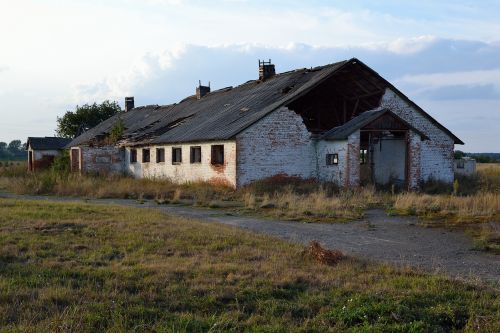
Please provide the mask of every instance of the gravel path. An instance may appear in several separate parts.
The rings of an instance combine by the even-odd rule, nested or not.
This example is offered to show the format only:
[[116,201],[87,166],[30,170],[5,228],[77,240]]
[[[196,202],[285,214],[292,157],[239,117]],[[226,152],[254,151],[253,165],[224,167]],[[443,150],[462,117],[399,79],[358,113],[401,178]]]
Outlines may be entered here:
[[[315,239],[328,248],[340,250],[347,254],[393,264],[416,267],[428,271],[443,273],[458,278],[477,281],[487,281],[497,286],[500,284],[500,256],[473,250],[472,240],[462,232],[450,231],[444,229],[419,227],[417,219],[410,217],[397,217],[387,216],[383,210],[369,210],[364,220],[345,223],[309,223],[269,220],[254,217],[229,215],[222,210],[170,205],[158,205],[150,200],[142,204],[134,200],[106,199],[87,200],[89,203],[114,204],[142,208],[155,208],[167,213],[208,222],[215,222],[233,226],[254,232],[278,237],[287,240],[304,244]],[[57,201],[79,201],[74,198],[35,196],[17,196],[3,193],[0,197]]]

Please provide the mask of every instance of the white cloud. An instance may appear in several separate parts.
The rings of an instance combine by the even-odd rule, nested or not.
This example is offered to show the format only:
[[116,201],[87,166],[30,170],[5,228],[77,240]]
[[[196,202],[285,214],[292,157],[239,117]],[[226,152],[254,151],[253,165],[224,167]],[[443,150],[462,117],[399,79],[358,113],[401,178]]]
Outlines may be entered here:
[[458,85],[480,85],[491,84],[500,87],[500,68],[496,69],[467,71],[462,71],[447,73],[438,73],[415,75],[405,75],[398,81],[402,82],[416,84],[429,87],[438,87]]

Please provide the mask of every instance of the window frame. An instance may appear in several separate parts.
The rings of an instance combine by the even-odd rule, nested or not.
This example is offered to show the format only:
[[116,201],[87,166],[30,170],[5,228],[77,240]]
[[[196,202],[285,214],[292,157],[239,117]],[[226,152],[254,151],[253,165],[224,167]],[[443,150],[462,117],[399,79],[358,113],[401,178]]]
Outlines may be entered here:
[[[202,155],[201,146],[191,146],[190,149],[190,163],[193,164],[201,164],[202,159]],[[196,160],[195,150],[199,150],[198,160]]]
[[[182,147],[172,147],[172,165],[177,165],[182,164]],[[176,152],[179,151],[179,160],[177,160]]]
[[[224,145],[222,144],[218,144],[220,145],[211,145],[211,164],[215,166],[217,166],[224,165],[225,159]],[[221,152],[216,150],[220,149],[222,151]]]
[[131,151],[130,152],[129,163],[133,164],[136,163],[137,163],[137,149],[133,148],[129,150]]
[[339,158],[338,153],[327,153],[325,158],[325,162],[327,166],[338,165],[339,161]]
[[[142,156],[142,163],[150,163],[151,159],[151,149],[149,148],[142,148],[142,152],[141,150]],[[144,153],[147,152],[147,154]],[[146,157],[147,155],[147,159]]]
[[[156,163],[164,163],[165,161],[165,148],[156,148]],[[161,151],[161,155],[160,153]]]
[[366,149],[360,149],[360,164],[362,165],[367,163],[368,161],[368,150]]

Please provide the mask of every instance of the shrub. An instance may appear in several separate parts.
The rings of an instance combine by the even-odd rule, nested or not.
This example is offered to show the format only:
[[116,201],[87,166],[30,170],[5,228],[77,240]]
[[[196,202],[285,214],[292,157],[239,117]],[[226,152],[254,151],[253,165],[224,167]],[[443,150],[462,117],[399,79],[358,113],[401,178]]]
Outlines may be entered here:
[[70,159],[69,152],[68,150],[64,150],[59,156],[56,156],[51,167],[51,169],[54,173],[64,175],[64,174],[68,174],[70,171]]

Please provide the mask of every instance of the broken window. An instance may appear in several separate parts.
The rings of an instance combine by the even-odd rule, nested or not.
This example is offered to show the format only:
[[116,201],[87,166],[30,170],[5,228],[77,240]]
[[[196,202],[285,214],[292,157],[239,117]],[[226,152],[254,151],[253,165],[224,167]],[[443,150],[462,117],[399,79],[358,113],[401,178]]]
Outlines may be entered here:
[[201,147],[199,146],[194,146],[190,147],[190,163],[201,163]]
[[338,154],[326,154],[326,165],[337,165],[338,163]]
[[130,163],[136,163],[137,161],[137,150],[135,149],[131,149],[130,152]]
[[360,152],[360,164],[364,164],[367,163],[368,156],[367,154],[367,150],[365,149],[361,149]]
[[220,165],[224,164],[224,146],[222,145],[212,145],[211,148],[211,164],[216,165]]
[[165,149],[163,148],[157,148],[156,151],[156,162],[158,163],[165,162]]
[[182,163],[182,148],[178,147],[176,148],[172,148],[172,164],[178,164]]
[[150,162],[150,149],[142,149],[142,161],[143,163],[147,163]]

